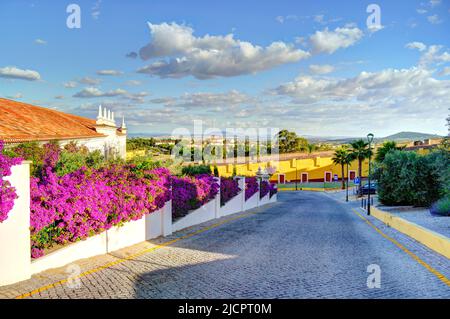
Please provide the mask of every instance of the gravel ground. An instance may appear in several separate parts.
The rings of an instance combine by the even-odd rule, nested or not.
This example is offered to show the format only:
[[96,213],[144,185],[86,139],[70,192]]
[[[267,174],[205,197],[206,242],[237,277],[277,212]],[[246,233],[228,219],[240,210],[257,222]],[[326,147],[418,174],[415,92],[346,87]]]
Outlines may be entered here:
[[391,207],[379,206],[380,209],[387,211],[397,216],[407,220],[428,229],[450,238],[450,217],[432,215],[429,210],[430,209],[424,208],[402,207]]

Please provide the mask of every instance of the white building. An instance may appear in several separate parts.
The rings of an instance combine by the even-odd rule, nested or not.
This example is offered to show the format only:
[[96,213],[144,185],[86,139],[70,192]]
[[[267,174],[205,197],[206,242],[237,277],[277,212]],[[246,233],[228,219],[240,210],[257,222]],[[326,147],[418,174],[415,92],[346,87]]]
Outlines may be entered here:
[[50,141],[58,141],[62,146],[70,142],[75,142],[80,146],[84,145],[90,150],[100,150],[105,157],[109,158],[115,156],[125,159],[126,155],[126,136],[127,130],[123,117],[120,128],[116,124],[114,114],[115,113],[99,106],[97,119],[94,120],[41,107],[6,99],[0,98],[0,140],[2,140],[7,144],[16,144],[24,142],[35,141],[46,143]]

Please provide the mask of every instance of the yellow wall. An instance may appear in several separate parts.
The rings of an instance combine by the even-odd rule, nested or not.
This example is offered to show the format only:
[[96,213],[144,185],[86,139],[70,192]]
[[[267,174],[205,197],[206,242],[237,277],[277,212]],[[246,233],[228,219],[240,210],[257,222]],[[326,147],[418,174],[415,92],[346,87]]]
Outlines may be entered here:
[[132,151],[127,151],[126,154],[126,159],[129,160],[135,157],[140,156],[145,156],[146,154],[146,150],[136,150]]
[[[307,172],[309,180],[319,180],[323,181],[326,170],[327,171],[331,172],[333,177],[336,173],[340,179],[341,177],[341,165],[334,165],[331,157],[314,157],[316,158],[286,160],[282,161],[275,161],[255,163],[236,164],[236,174],[238,175],[253,176],[257,171],[260,166],[262,170],[268,167],[275,167],[277,170],[270,180],[277,181],[279,174],[285,174],[285,180],[288,181],[297,179],[300,180],[302,172]],[[225,165],[218,165],[219,175],[226,177],[231,176],[233,172],[233,164],[227,164]],[[358,174],[358,162],[354,160],[348,169],[356,171],[356,177]],[[366,177],[368,172],[368,160],[363,162],[363,169],[362,173],[363,177]],[[346,175],[346,167],[344,173]]]

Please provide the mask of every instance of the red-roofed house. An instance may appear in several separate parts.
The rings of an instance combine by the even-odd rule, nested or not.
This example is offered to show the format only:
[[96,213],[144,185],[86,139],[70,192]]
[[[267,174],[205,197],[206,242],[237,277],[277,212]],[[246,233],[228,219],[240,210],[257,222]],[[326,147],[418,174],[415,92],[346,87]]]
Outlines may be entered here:
[[126,154],[126,127],[123,118],[121,127],[116,126],[114,118],[114,113],[99,106],[99,112],[96,120],[82,117],[21,102],[0,98],[0,140],[2,140],[7,144],[15,144],[23,142],[34,141],[45,143],[50,141],[57,140],[62,146],[74,140],[79,145],[84,145],[90,150],[100,150],[104,156],[109,157],[115,155],[125,158]]

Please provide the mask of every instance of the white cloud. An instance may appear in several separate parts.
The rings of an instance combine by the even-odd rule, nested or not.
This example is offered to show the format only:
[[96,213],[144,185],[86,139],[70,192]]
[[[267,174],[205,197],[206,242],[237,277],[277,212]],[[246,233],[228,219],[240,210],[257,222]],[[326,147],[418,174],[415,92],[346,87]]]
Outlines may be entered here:
[[420,42],[410,42],[405,45],[406,48],[412,49],[416,49],[420,51],[424,51],[427,47],[424,43]]
[[419,14],[424,14],[428,12],[426,9],[424,9],[420,8],[416,10]]
[[428,16],[427,19],[431,24],[438,24],[442,23],[442,21],[437,14],[433,14],[435,15]]
[[315,21],[313,22],[322,23],[324,22],[324,15],[322,14],[320,15],[315,15],[313,19]]
[[331,78],[326,79],[309,76],[300,76],[291,82],[281,85],[271,92],[276,95],[289,96],[299,103],[334,102],[343,102],[348,103],[357,100],[361,101],[381,103],[385,106],[400,103],[406,106],[408,103],[419,107],[428,106],[435,98],[444,100],[450,103],[450,97],[448,93],[450,89],[450,81],[441,81],[437,80],[432,77],[432,72],[423,68],[413,67],[409,69],[388,69],[373,73],[369,72],[361,72],[358,76],[343,79]]
[[82,84],[93,85],[97,85],[101,83],[101,81],[102,80],[89,77],[83,77],[85,78],[81,78],[78,82]]
[[126,85],[131,86],[138,86],[142,84],[142,82],[137,80],[129,80],[125,82]]
[[117,89],[111,91],[105,92],[102,91],[97,88],[93,87],[87,87],[89,88],[85,88],[81,91],[80,91],[73,95],[73,97],[84,98],[89,98],[106,97],[110,97],[121,96],[127,94],[127,91],[120,89],[121,88]]
[[311,65],[309,66],[309,70],[314,74],[327,74],[332,72],[335,70],[334,66],[324,64],[326,65]]
[[37,43],[35,44],[44,45],[48,43],[44,40],[40,39],[37,39],[33,42]]
[[[406,69],[387,69],[376,72],[362,72],[357,76],[346,78],[325,78],[310,76],[300,76],[292,81],[279,86],[270,92],[274,96],[282,101],[286,98],[290,101],[279,103],[279,107],[263,108],[260,115],[275,116],[280,121],[294,125],[300,121],[305,124],[301,131],[316,129],[318,134],[332,133],[338,131],[343,136],[345,131],[352,132],[364,132],[369,126],[375,131],[386,131],[413,130],[419,127],[424,131],[438,132],[445,129],[443,120],[447,107],[450,103],[450,80],[439,80],[433,77],[433,71],[417,67]],[[440,129],[437,123],[443,123]]]
[[430,0],[429,3],[431,7],[433,7],[437,6],[441,4],[441,0]]
[[431,64],[438,63],[445,63],[450,62],[450,53],[446,51],[441,53],[443,46],[441,45],[430,45],[425,53],[423,53],[420,59],[419,64],[419,65],[424,66]]
[[105,70],[100,70],[96,72],[97,75],[108,76],[116,76],[121,75],[124,73],[122,72],[117,70],[107,69]]
[[345,27],[341,28],[337,28],[333,31],[329,31],[327,27],[322,31],[317,31],[310,37],[310,41],[313,47],[315,53],[319,53],[323,53],[322,52],[330,54],[341,48],[346,48],[353,45],[363,37],[363,32],[359,28],[355,27]]
[[187,26],[174,23],[163,23],[158,25],[149,23],[152,39],[151,43],[140,49],[140,55],[143,60],[158,58],[166,58],[154,62],[147,66],[140,68],[138,72],[163,77],[178,78],[191,75],[199,79],[206,79],[218,77],[228,77],[254,73],[270,69],[283,64],[295,62],[310,57],[309,53],[296,48],[292,45],[281,42],[274,42],[266,47],[257,46],[249,42],[234,39],[233,33],[225,36],[214,36],[206,35],[198,38],[193,35],[194,30]]
[[298,16],[294,15],[280,16],[282,15],[278,16],[275,19],[277,22],[282,24],[283,23],[290,20],[298,20]]
[[284,23],[284,17],[282,16],[277,16],[275,19],[276,21],[280,23]]
[[100,15],[100,8],[102,0],[97,0],[94,4],[92,8],[91,9],[91,15],[96,21]]
[[11,96],[7,96],[7,98],[12,99],[19,99],[23,97],[23,94],[22,93],[18,93],[16,94]]
[[154,99],[149,102],[160,104],[163,104],[167,106],[190,108],[213,109],[218,110],[223,108],[232,109],[239,105],[254,103],[256,100],[252,97],[236,90],[231,90],[224,93],[213,93],[207,92],[187,93],[177,97],[171,97]]
[[20,69],[14,66],[9,66],[1,68],[0,69],[0,77],[14,79],[18,79],[30,81],[35,81],[41,79],[40,75],[37,71]]
[[77,87],[78,83],[77,85],[77,82],[73,81],[68,81],[70,82],[63,83],[64,87],[67,88],[73,88]]

